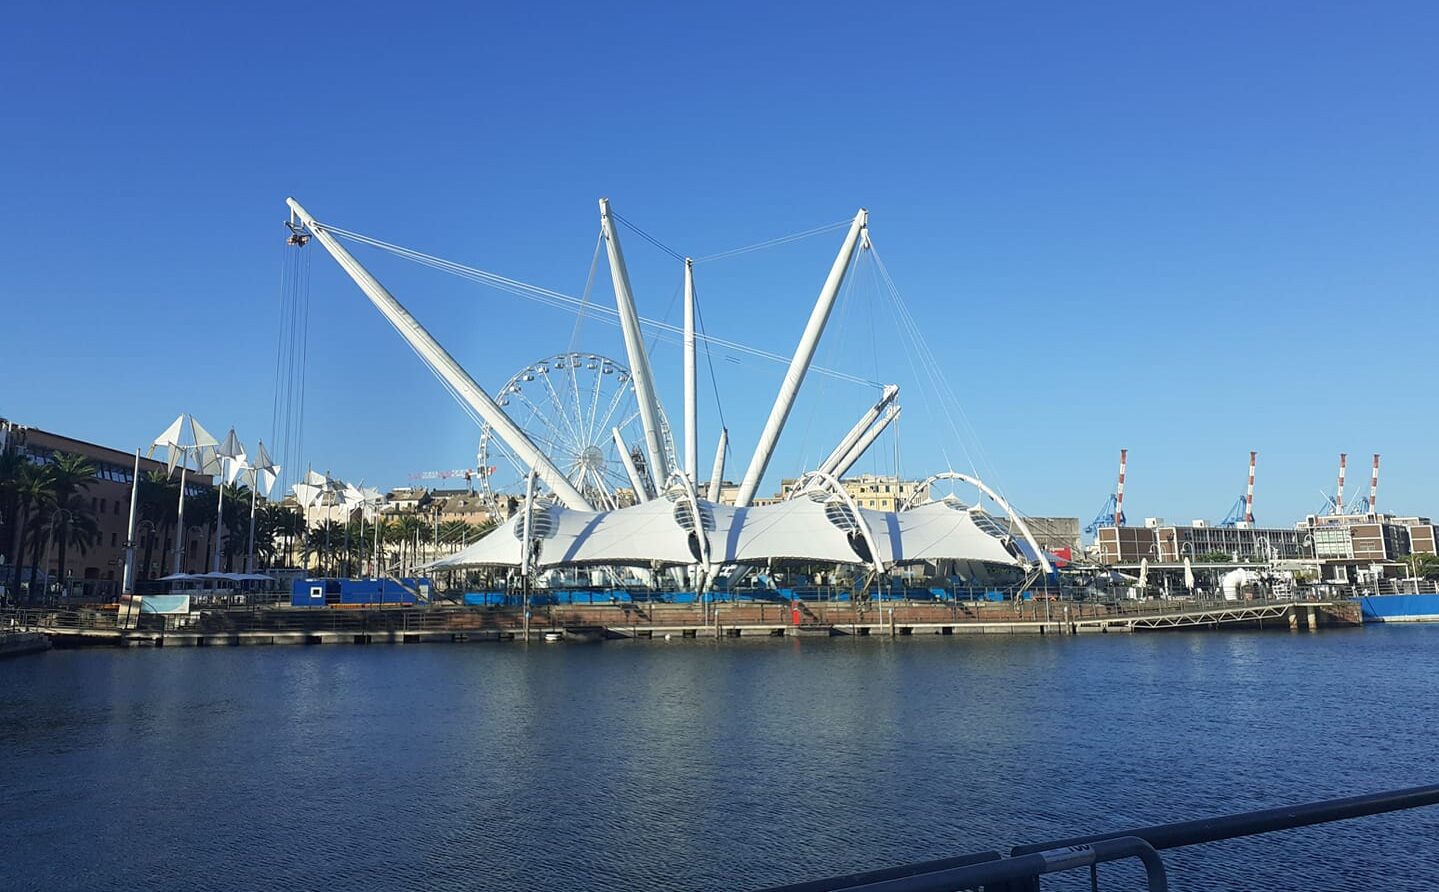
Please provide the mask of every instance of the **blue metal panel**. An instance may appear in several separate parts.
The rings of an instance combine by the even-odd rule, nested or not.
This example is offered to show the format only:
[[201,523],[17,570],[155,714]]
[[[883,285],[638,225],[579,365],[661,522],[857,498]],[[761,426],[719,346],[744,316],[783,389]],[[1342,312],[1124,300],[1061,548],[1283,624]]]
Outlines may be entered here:
[[1406,595],[1383,595],[1362,597],[1358,599],[1361,603],[1362,618],[1366,622],[1383,622],[1433,620],[1439,620],[1439,594],[1408,594]]

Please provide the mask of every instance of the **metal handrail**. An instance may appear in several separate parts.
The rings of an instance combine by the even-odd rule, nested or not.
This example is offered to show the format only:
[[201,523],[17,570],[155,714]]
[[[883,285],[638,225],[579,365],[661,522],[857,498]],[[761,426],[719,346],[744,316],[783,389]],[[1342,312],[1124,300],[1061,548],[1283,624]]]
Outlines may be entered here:
[[773,888],[765,892],[940,892],[983,887],[988,892],[1035,892],[1041,875],[1134,856],[1143,860],[1150,889],[1166,890],[1167,882],[1158,851],[1439,804],[1439,784],[1437,784],[1249,812],[1016,846],[1004,857],[993,851],[850,874]]
[[1159,850],[1219,841],[1276,831],[1439,804],[1439,784],[1333,799],[1263,810],[1071,838],[1015,848],[1010,854],[1019,854],[1044,849],[1083,844],[1124,836],[1134,836],[1145,840]]

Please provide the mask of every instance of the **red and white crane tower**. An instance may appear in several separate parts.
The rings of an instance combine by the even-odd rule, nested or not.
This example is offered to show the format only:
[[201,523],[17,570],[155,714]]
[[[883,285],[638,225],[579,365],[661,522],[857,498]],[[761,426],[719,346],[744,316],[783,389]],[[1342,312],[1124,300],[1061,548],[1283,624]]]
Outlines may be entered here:
[[1377,513],[1376,506],[1380,464],[1380,455],[1376,453],[1373,457],[1370,492],[1368,502],[1368,513],[1373,514]]
[[1340,453],[1336,494],[1334,502],[1333,511],[1335,515],[1343,514],[1345,509],[1344,495],[1347,460],[1347,453]]
[[1250,455],[1247,488],[1245,498],[1244,523],[1252,525],[1254,522],[1254,515],[1253,511],[1256,463],[1257,463],[1257,451],[1251,451]]
[[1116,526],[1125,526],[1125,518],[1123,507],[1127,462],[1127,448],[1121,448],[1119,471],[1115,495],[1114,522]]

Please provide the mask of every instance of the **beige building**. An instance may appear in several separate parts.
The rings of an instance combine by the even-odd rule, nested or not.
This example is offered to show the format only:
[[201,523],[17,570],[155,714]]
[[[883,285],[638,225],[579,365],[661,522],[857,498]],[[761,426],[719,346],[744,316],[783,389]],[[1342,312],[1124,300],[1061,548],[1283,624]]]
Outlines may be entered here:
[[431,499],[430,491],[423,487],[407,487],[394,489],[385,495],[385,504],[381,511],[385,514],[414,513],[428,506]]
[[[882,511],[898,511],[916,493],[920,494],[918,501],[923,501],[927,495],[927,490],[923,485],[923,481],[907,480],[891,475],[867,475],[845,478],[840,481],[848,494],[858,507]],[[799,483],[798,479],[788,478],[781,481],[779,494],[767,500],[755,499],[755,505],[787,500]],[[724,492],[722,487],[722,502]]]
[[458,521],[473,525],[483,525],[495,518],[492,501],[482,496],[464,489],[460,491],[437,491],[431,494],[432,506],[438,506],[440,524]]
[[[96,478],[79,494],[87,500],[97,522],[98,538],[95,545],[82,552],[73,546],[67,550],[66,583],[73,598],[100,600],[116,598],[122,585],[135,454],[0,419],[0,450],[7,445],[17,448],[37,463],[47,462],[55,453],[69,453],[87,457],[96,468]],[[139,528],[136,555],[138,580],[151,579],[169,574],[173,568],[174,532],[158,530],[148,521]],[[208,572],[212,530],[191,527],[185,537],[182,564],[183,572]],[[216,498],[211,477],[192,472],[186,475],[188,498]],[[9,586],[17,556],[2,553],[10,544],[11,532],[0,528],[0,586]],[[58,549],[51,542],[42,552],[38,570],[52,578],[58,570]],[[140,474],[167,469],[163,462],[140,458]],[[138,567],[149,551],[150,566]],[[28,547],[22,559],[27,566],[30,558]]]

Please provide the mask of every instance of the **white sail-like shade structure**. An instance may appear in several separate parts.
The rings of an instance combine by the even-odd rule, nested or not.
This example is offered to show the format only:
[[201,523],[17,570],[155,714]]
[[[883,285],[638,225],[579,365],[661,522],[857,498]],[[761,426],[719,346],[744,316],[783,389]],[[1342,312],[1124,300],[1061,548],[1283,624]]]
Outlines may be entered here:
[[[979,513],[954,499],[942,499],[896,513],[885,513],[886,536],[892,551],[886,562],[898,563],[943,560],[967,560],[1014,564],[1022,550],[1019,540],[1013,539],[986,514]],[[876,527],[876,539],[881,535]]]
[[[1009,534],[991,518],[954,500],[946,500],[895,513],[852,508],[845,499],[816,491],[777,504],[740,508],[697,500],[710,564],[761,564],[775,560],[886,566],[920,561],[965,560],[1018,566],[1028,561]],[[701,543],[694,536],[694,513],[686,497],[663,496],[635,506],[604,512],[579,511],[552,504],[534,508],[533,533],[540,544],[535,566],[543,568],[571,565],[685,565],[701,563]],[[519,567],[523,560],[523,511],[465,549],[429,565],[436,570],[484,566]]]
[[[818,494],[819,498],[804,495],[776,504],[739,509],[727,506],[715,506],[718,524],[717,535],[711,535],[712,562],[717,563],[761,563],[772,560],[808,560],[827,563],[869,564],[874,561],[852,543],[863,541],[854,513],[847,505],[830,499],[827,494]],[[883,512],[861,511],[872,524]],[[888,556],[882,552],[878,557],[883,562],[888,562]]]
[[543,545],[538,564],[545,567],[569,564],[691,564],[699,561],[699,556],[690,545],[690,534],[677,519],[677,510],[689,514],[689,502],[675,502],[662,497],[625,508],[591,514],[564,548]]

